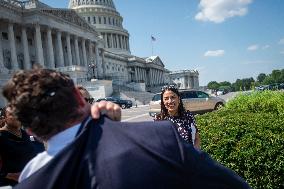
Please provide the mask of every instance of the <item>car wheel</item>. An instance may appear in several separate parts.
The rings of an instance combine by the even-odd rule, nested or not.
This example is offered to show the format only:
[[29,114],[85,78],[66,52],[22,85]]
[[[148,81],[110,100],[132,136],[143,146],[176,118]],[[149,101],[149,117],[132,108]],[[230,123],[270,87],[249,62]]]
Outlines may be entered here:
[[122,109],[125,109],[126,107],[125,103],[124,105],[123,103],[121,106]]
[[222,108],[224,105],[223,103],[217,103],[215,106],[214,110],[218,110]]

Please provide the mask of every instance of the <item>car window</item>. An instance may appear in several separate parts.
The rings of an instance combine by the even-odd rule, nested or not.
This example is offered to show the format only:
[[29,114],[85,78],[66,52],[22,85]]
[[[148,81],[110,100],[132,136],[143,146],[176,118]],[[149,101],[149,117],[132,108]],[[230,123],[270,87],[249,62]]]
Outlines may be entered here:
[[195,91],[182,91],[181,93],[180,91],[181,97],[182,99],[193,98],[198,98],[197,95]]
[[157,94],[153,96],[152,101],[157,101],[161,100],[161,94]]
[[198,98],[207,98],[210,96],[208,94],[201,91],[196,91]]

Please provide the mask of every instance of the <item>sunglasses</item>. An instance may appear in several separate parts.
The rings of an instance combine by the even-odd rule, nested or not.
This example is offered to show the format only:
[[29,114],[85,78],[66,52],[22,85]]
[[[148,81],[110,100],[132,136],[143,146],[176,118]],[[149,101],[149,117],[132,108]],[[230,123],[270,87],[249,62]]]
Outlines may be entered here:
[[94,99],[92,98],[84,98],[86,102],[92,104]]

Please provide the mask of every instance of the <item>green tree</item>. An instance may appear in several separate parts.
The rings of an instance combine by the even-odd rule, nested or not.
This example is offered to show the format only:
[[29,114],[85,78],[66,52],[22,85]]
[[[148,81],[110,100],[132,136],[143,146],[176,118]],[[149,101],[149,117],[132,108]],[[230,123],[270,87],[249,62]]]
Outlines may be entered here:
[[231,83],[227,81],[222,81],[224,82],[220,82],[219,85],[222,86],[231,86]]
[[273,70],[271,74],[272,80],[273,78],[274,83],[279,83],[280,82],[281,72],[280,70]]
[[270,75],[266,77],[262,83],[265,85],[267,85],[275,83],[274,79],[273,79]]
[[234,91],[238,91],[242,90],[242,80],[241,79],[237,79],[235,83],[232,84],[232,87]]
[[207,89],[217,90],[219,87],[220,86],[218,82],[214,81],[210,81],[212,82],[209,82],[207,86],[209,88]]
[[266,78],[266,74],[264,73],[260,73],[257,77],[257,81],[260,83],[262,83],[265,78]]
[[284,69],[281,70],[280,83],[284,83]]

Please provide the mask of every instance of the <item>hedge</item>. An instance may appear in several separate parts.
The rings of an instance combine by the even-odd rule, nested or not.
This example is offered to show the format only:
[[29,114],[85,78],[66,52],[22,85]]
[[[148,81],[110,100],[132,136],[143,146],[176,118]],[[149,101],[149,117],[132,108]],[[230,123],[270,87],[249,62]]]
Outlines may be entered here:
[[208,152],[215,160],[232,169],[245,179],[249,183],[252,188],[267,189],[275,189],[284,188],[284,92],[261,92],[248,94],[239,96],[229,102],[226,107],[220,110],[202,115],[196,116],[197,123],[200,131],[202,145],[202,149]]

